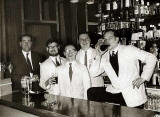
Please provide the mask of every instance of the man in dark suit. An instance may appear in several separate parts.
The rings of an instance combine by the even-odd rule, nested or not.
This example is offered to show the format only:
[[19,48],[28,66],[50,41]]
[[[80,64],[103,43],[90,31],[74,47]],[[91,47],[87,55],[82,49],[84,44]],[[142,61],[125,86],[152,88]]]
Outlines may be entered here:
[[33,77],[35,79],[37,79],[33,81],[36,81],[39,77],[40,69],[39,63],[42,62],[42,56],[39,54],[35,52],[31,51],[33,40],[32,36],[27,34],[22,35],[19,39],[19,44],[22,50],[17,54],[14,55],[11,60],[13,67],[12,75],[11,79],[12,83],[12,90],[21,90],[21,80],[22,78],[26,78]]

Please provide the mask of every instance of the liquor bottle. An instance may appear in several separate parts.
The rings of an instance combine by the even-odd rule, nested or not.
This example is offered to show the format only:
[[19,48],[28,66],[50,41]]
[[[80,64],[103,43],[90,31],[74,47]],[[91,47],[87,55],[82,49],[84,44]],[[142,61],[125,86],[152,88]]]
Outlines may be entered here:
[[151,9],[150,2],[147,2],[147,9],[148,7],[147,15],[151,15]]
[[156,9],[155,13],[156,15],[160,14],[160,3],[156,3]]
[[130,2],[129,4],[130,0],[125,0],[125,5],[124,10],[125,14],[124,19],[127,21],[129,21],[129,10]]
[[124,8],[125,18],[124,16],[125,21],[130,21],[130,18],[131,20],[134,16],[134,11],[133,4],[133,0],[125,0],[125,4]]
[[117,9],[118,21],[123,21],[124,14],[123,9],[123,0],[117,0]]
[[147,2],[148,4],[144,6],[144,13],[145,15],[149,15],[149,4],[148,6],[149,2]]
[[130,1],[131,4],[129,8],[129,15],[130,19],[134,18],[134,0],[130,0],[131,2]]
[[111,9],[111,5],[109,0],[106,0],[105,5],[105,12],[107,16],[108,14],[107,22],[110,22],[110,15]]
[[140,16],[143,17],[145,15],[145,11],[144,0],[141,0],[140,11]]
[[118,19],[118,10],[117,12],[118,7],[117,0],[114,0],[112,6],[113,4],[113,16],[115,21],[119,20]]
[[109,1],[110,3],[110,21],[113,22],[115,21],[113,8],[113,2],[111,2],[112,0]]
[[139,0],[136,0],[135,3],[134,9],[134,13],[135,17],[139,17]]

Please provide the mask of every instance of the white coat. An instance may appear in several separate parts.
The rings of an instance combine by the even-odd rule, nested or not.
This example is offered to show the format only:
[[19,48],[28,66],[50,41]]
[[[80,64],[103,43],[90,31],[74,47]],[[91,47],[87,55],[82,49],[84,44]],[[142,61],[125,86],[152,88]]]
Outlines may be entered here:
[[[93,76],[93,73],[97,71],[99,69],[101,56],[99,52],[97,50],[90,47],[87,51],[87,67],[89,74],[91,78],[91,86],[94,87],[100,87],[104,86],[104,81],[102,76],[96,77]],[[76,59],[82,64],[86,63],[84,62],[85,52],[85,51],[81,49],[80,49],[77,54]]]
[[[54,95],[58,94],[58,88],[57,84],[52,85],[51,88],[49,85],[49,87],[45,85],[45,82],[51,77],[53,77],[51,76],[55,73],[56,67],[56,65],[54,61],[53,62],[51,55],[49,58],[44,61],[44,62],[40,64],[40,83],[39,85],[44,89],[51,94],[56,94]],[[58,60],[61,64],[65,63],[65,59],[59,56],[58,55]]]
[[[133,89],[132,81],[140,77],[148,81],[149,81],[151,77],[155,67],[156,63],[156,57],[150,53],[147,52],[139,49],[133,46],[118,45],[118,53],[119,71],[119,76],[117,76],[115,72],[110,63],[109,59],[110,55],[109,52],[106,52],[102,57],[99,74],[105,71],[111,81],[111,85],[106,88],[106,91],[113,93],[117,93],[122,92],[122,94],[127,105],[127,106],[132,107],[138,106],[146,102],[147,100],[146,92],[145,91],[145,87],[143,83],[139,88],[139,89],[136,87]],[[140,60],[145,64],[143,68],[143,73],[142,71],[141,77],[139,74],[139,64],[138,60]]]
[[91,87],[91,83],[88,71],[87,70],[86,66],[83,65],[76,61],[72,62],[72,68],[73,72],[72,76],[72,80],[70,80],[69,73],[69,64],[68,62],[58,67],[57,68],[57,72],[56,72],[58,77],[59,93],[59,95],[69,97],[83,99],[87,99],[87,90]]

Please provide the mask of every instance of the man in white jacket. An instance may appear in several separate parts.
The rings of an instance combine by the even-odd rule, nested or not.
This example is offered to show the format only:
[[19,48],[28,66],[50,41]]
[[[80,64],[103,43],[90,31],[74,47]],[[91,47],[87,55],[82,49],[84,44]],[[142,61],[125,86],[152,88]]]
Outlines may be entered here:
[[60,57],[59,52],[60,47],[57,41],[53,40],[54,39],[49,39],[46,43],[46,49],[49,55],[49,58],[42,63],[40,65],[40,83],[39,85],[44,89],[51,94],[58,94],[58,93],[57,84],[58,78],[56,82],[54,82],[53,73],[54,75],[56,67],[64,63],[65,61],[66,60],[62,57]]
[[[130,107],[134,107],[143,108],[144,104],[147,100],[144,83],[145,81],[149,81],[151,77],[155,67],[157,58],[152,54],[145,51],[139,49],[133,46],[128,45],[123,45],[119,44],[119,38],[116,32],[112,30],[108,30],[104,35],[104,44],[109,46],[108,48],[108,52],[105,53],[102,57],[101,63],[99,71],[97,75],[103,72],[105,72],[108,76],[111,82],[111,86],[110,84],[106,89],[101,87],[97,88],[92,88],[88,90],[88,96],[89,100],[100,101],[105,101],[113,103],[118,103],[122,105],[126,105]],[[140,76],[139,72],[139,60],[145,64],[143,68],[143,71]]]
[[104,81],[102,76],[95,77],[94,78],[93,73],[98,70],[100,63],[101,56],[98,50],[95,49],[90,46],[91,40],[88,34],[87,33],[83,33],[79,35],[79,43],[81,47],[81,48],[78,52],[76,58],[79,62],[87,67],[89,74],[91,78],[91,86],[94,87],[103,87],[104,85]]
[[58,67],[57,68],[56,72],[56,76],[59,76],[58,77],[59,95],[69,97],[81,99],[87,99],[87,90],[91,87],[91,83],[88,71],[87,70],[86,66],[80,63],[76,60],[76,57],[77,51],[73,45],[68,45],[65,47],[64,54],[66,57],[66,63]]

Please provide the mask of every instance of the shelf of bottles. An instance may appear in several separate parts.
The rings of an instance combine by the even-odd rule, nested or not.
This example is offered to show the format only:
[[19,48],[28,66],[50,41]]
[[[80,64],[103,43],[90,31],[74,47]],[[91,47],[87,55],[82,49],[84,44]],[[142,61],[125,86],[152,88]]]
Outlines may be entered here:
[[157,16],[160,15],[160,1],[150,4],[151,3],[146,0],[101,0],[98,4],[98,14],[94,15],[99,18],[98,32],[101,33],[107,29],[112,29],[116,30],[123,29],[129,29],[136,30],[140,29],[140,26],[141,22],[144,22],[145,17],[157,15]]
[[160,112],[160,95],[158,95],[148,94],[148,98],[147,96],[148,100],[147,103],[145,105],[145,109],[149,110],[156,111]]
[[147,89],[147,102],[145,103],[145,107],[143,107],[147,110],[157,111],[160,112],[160,89],[148,88]]

